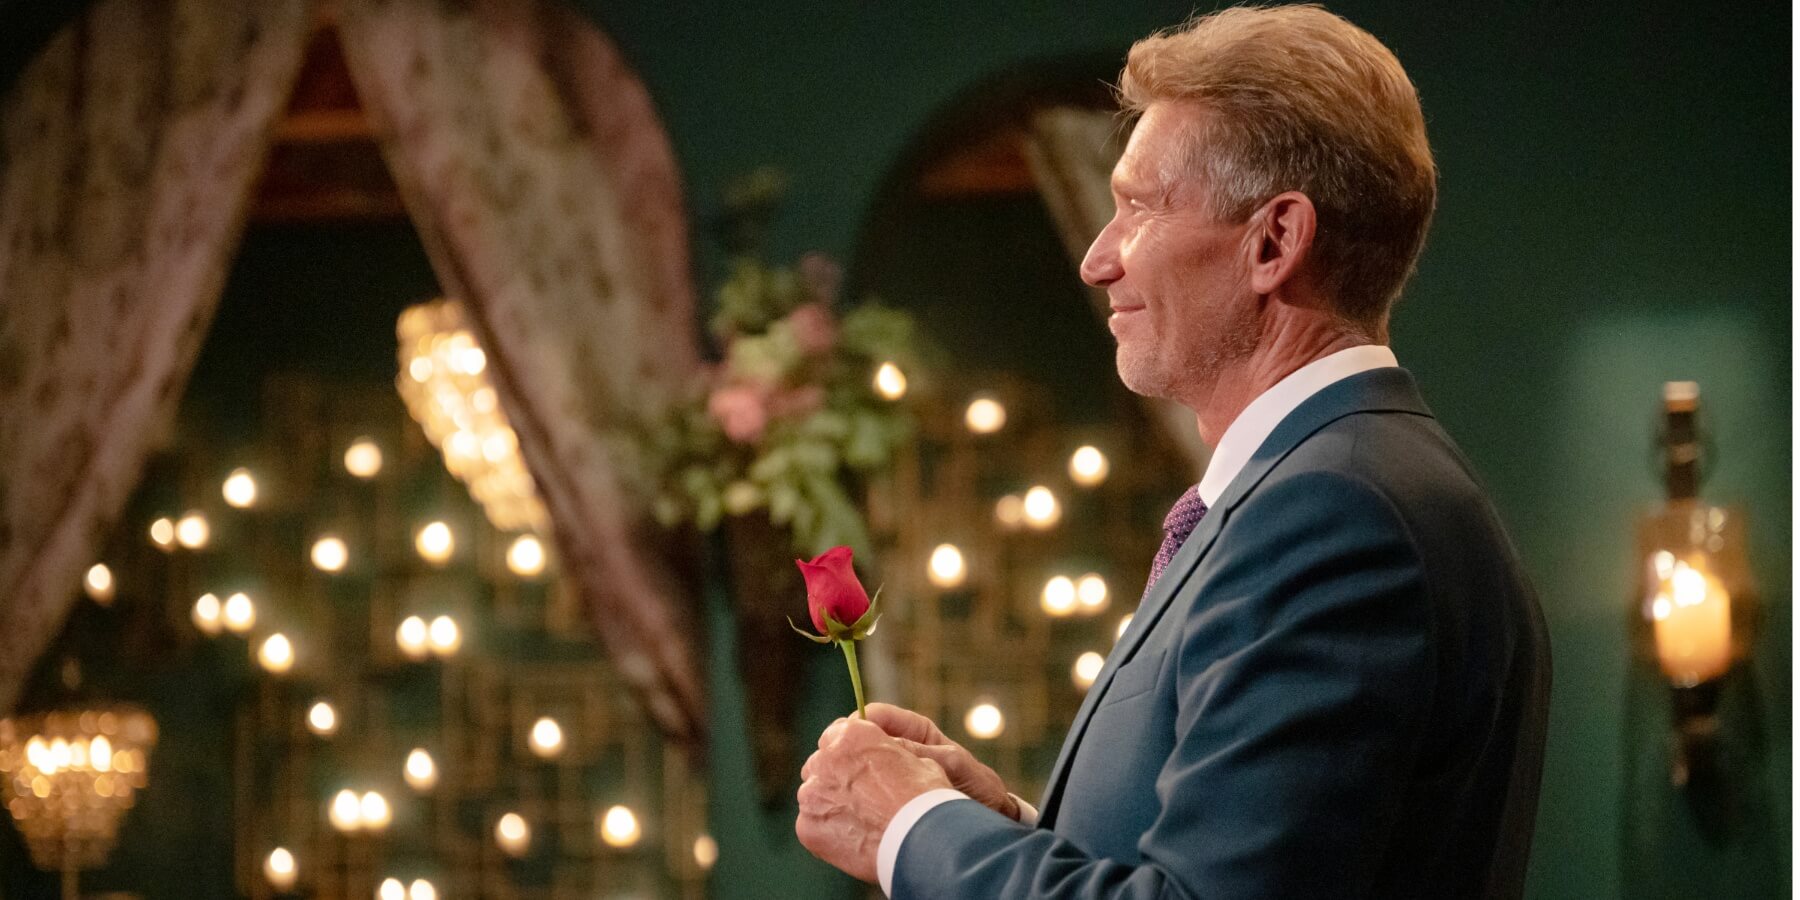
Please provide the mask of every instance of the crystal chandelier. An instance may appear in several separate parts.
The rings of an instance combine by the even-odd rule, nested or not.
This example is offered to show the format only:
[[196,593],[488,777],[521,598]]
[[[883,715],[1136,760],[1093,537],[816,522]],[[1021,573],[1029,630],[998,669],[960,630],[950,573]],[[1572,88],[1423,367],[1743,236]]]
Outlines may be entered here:
[[396,387],[412,417],[420,423],[430,441],[441,450],[448,470],[466,485],[495,527],[503,531],[547,532],[549,520],[520,454],[517,437],[500,408],[495,390],[486,375],[487,358],[468,326],[462,305],[452,299],[411,306],[400,315],[397,327],[401,370]]
[[147,758],[157,739],[157,724],[147,712],[125,704],[85,709],[53,711],[0,720],[0,775],[4,776],[4,795],[8,809],[25,839],[34,863],[41,869],[72,875],[77,870],[101,866],[114,843],[120,819],[146,784]]

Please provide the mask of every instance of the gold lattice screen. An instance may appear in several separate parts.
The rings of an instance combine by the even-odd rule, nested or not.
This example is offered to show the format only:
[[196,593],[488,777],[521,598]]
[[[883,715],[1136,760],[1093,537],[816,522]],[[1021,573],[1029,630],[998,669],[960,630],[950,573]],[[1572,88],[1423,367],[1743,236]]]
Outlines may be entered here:
[[594,640],[573,591],[560,579],[550,542],[529,531],[500,531],[451,475],[390,388],[329,386],[302,379],[274,379],[265,387],[263,423],[248,443],[218,446],[192,427],[174,453],[169,483],[145,485],[145,518],[121,526],[161,551],[156,588],[197,664],[212,661],[241,682],[232,711],[232,797],[186,801],[230,803],[237,892],[251,898],[584,898],[597,896],[700,897],[717,850],[704,829],[704,788],[680,751],[665,743]]

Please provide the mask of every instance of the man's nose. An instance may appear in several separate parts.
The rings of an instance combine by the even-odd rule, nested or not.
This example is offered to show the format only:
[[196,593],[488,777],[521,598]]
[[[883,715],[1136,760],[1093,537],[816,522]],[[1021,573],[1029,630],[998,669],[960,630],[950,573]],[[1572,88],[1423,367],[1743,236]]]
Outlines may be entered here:
[[1079,267],[1079,275],[1085,283],[1097,288],[1105,288],[1119,279],[1123,274],[1119,263],[1118,244],[1110,223],[1095,239]]

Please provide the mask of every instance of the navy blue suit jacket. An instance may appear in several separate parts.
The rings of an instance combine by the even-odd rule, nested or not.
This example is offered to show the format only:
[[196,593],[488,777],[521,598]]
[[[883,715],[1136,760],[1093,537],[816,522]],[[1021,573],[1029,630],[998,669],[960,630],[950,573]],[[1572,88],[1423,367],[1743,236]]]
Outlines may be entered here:
[[1548,642],[1539,606],[1505,531],[1463,456],[1431,416],[1408,372],[1387,367],[1350,376],[1311,396],[1279,424],[1191,535],[1145,599],[1083,703],[1053,771],[1036,828],[1019,825],[968,799],[941,804],[914,825],[900,848],[893,885],[896,898],[1192,898],[1198,900],[1297,898],[1515,898],[1521,895],[1541,776],[1550,676]]

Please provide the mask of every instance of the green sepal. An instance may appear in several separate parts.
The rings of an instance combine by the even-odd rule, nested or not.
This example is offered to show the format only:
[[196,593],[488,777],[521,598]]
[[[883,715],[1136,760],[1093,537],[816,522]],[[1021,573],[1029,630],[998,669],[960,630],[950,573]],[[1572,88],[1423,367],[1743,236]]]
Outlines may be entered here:
[[882,586],[878,586],[877,590],[865,612],[851,628],[854,639],[860,640],[869,636],[875,632],[881,612],[879,608],[879,604]]
[[791,617],[786,617],[790,627],[802,636],[816,643],[825,644],[834,642],[832,638],[819,636],[808,631],[800,628],[792,622]]
[[852,628],[836,620],[829,612],[824,612],[823,616],[827,626],[827,631],[832,641],[855,640],[856,638]]
[[799,628],[789,619],[790,627],[817,643],[830,643],[861,640],[874,633],[880,617],[879,603],[881,591],[879,586],[863,615],[853,625],[846,625],[834,618],[829,612],[823,613],[827,630],[827,636],[819,636]]

